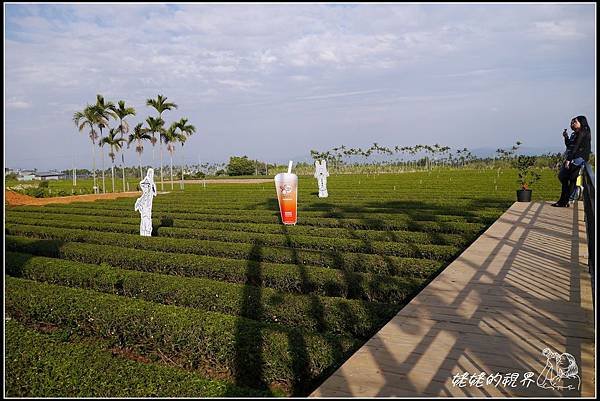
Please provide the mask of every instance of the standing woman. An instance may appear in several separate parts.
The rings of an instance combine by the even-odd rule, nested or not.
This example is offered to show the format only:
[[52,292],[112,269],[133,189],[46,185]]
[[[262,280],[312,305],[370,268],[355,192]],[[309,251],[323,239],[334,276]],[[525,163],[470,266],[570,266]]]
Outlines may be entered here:
[[571,120],[571,128],[574,132],[574,139],[571,147],[567,148],[566,159],[558,175],[558,177],[562,185],[561,196],[559,200],[551,206],[558,207],[569,207],[569,197],[575,186],[579,171],[584,162],[588,162],[591,151],[591,130],[585,116],[577,116]]

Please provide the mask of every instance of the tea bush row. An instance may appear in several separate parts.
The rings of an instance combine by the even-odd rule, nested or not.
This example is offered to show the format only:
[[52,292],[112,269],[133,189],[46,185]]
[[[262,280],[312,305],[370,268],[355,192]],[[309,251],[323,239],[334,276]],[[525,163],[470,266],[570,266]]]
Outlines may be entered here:
[[[44,239],[53,239],[68,242],[80,242],[107,245],[117,244],[122,247],[174,253],[181,253],[249,260],[261,262],[284,263],[300,265],[312,265],[359,272],[368,272],[389,275],[421,275],[423,268],[439,267],[441,261],[449,259],[459,251],[456,247],[437,245],[405,245],[407,255],[422,256],[423,258],[388,256],[375,254],[330,252],[262,246],[261,244],[245,244],[175,238],[143,237],[138,235],[24,225],[8,224],[4,225],[6,234]],[[389,243],[395,246],[400,244]]]
[[[309,218],[299,218],[298,223],[303,226],[355,229],[378,230],[400,230],[449,233],[478,233],[485,225],[481,223],[476,223],[449,221],[414,221],[408,216],[395,216],[389,219],[378,219],[366,217],[359,219]],[[275,215],[259,217],[255,216],[219,215],[209,214],[177,213],[169,213],[155,212],[153,217],[168,217],[174,219],[231,223],[249,223],[280,224],[280,217]],[[135,211],[107,210],[92,210],[60,208],[49,208],[45,210],[59,210],[62,214],[93,215],[129,218],[139,218],[139,214]]]
[[104,263],[126,269],[188,277],[199,277],[222,281],[266,287],[285,292],[340,297],[385,303],[402,304],[421,287],[425,279],[418,277],[393,277],[363,273],[355,273],[319,267],[277,264],[202,256],[130,249],[107,245],[100,245],[25,238],[8,235],[5,238],[5,250],[95,264]]
[[5,365],[8,373],[5,377],[5,394],[9,397],[44,397],[49,398],[70,397],[267,397],[273,395],[270,391],[264,391],[238,387],[224,380],[211,380],[194,373],[156,363],[140,363],[114,355],[115,351],[102,346],[102,342],[66,342],[54,335],[42,334],[11,319],[5,322]]
[[[325,237],[358,239],[366,241],[398,242],[424,244],[450,245],[462,247],[471,239],[469,235],[421,232],[417,231],[400,231],[388,230],[384,231],[370,230],[356,230],[344,228],[322,228],[298,225],[294,226],[285,226],[278,224],[239,223],[233,224],[218,222],[171,219],[166,215],[160,218],[153,218],[153,227],[159,227],[170,226],[177,228],[193,228],[234,232],[242,232],[272,234],[302,235],[315,237]],[[68,222],[81,222],[85,224],[96,223],[100,224],[111,223],[133,225],[139,230],[140,217],[134,217],[126,218],[68,214]],[[28,221],[23,219],[41,219],[54,222],[55,221],[65,222],[65,216],[55,212],[7,211],[7,222],[13,222]]]
[[260,321],[298,327],[311,331],[328,332],[362,338],[369,336],[373,327],[377,327],[387,321],[399,308],[393,305],[338,298],[288,294],[266,288],[222,282],[198,278],[188,278],[127,270],[115,268],[108,265],[96,265],[12,252],[6,252],[5,268],[8,275],[37,281],[82,288],[160,303],[190,307],[207,311],[214,311],[231,315],[245,317]]
[[[259,234],[243,232],[231,232],[215,230],[192,229],[163,227],[155,228],[157,236],[172,238],[184,238],[215,241],[265,245],[310,250],[334,250],[338,252],[349,252],[414,257],[428,257],[435,260],[444,259],[444,254],[450,256],[457,252],[458,248],[444,245],[419,244],[415,243],[405,244],[399,242],[365,241],[356,239],[302,236],[298,235],[266,234]],[[10,217],[5,221],[12,224],[61,228],[84,229],[96,231],[131,234],[139,234],[139,226],[119,224],[87,223],[75,221],[68,221],[28,219],[17,219]]]
[[187,369],[201,373],[214,372],[234,378],[238,385],[260,389],[269,384],[282,383],[293,388],[304,387],[339,365],[358,344],[355,340],[345,337],[310,333],[296,329],[260,323],[244,318],[174,306],[159,305],[144,301],[86,290],[64,287],[15,278],[6,277],[5,312],[25,324],[43,322],[70,329],[77,334],[108,339],[112,345],[137,349],[142,356],[159,351]]

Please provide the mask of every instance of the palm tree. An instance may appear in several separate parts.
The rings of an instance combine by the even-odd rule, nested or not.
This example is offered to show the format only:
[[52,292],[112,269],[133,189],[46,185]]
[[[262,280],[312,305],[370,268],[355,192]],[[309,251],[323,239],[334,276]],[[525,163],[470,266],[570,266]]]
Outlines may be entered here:
[[150,140],[153,147],[153,167],[155,162],[155,153],[154,148],[157,141],[155,134],[157,133],[161,134],[164,130],[164,120],[160,119],[161,118],[148,117],[146,120],[148,127],[147,131],[151,133],[152,135]]
[[115,155],[115,150],[117,151],[122,148],[122,143],[126,141],[124,138],[116,138],[119,132],[117,129],[111,128],[109,131],[109,136],[105,137],[100,140],[100,146],[104,146],[106,144],[110,145],[110,150],[109,157],[111,157],[112,163],[112,192],[115,193],[114,165]]
[[138,141],[135,149],[138,154],[140,175],[140,179],[143,179],[141,163],[141,156],[143,152],[143,140],[150,140],[153,138],[147,133],[148,129],[143,127],[143,123],[138,123],[134,128],[133,133],[129,134],[128,144],[128,148],[133,141]]
[[[115,113],[118,118],[120,123],[118,127],[118,131],[119,131],[121,135],[121,139],[125,140],[123,136],[129,132],[129,127],[128,123],[124,120],[127,116],[131,115],[135,115],[136,113],[135,109],[131,107],[126,107],[124,101],[120,100],[118,103],[119,107],[115,109]],[[125,180],[124,151],[122,154],[122,161],[123,183],[123,192],[125,192]]]
[[193,125],[189,124],[188,123],[188,119],[186,118],[181,118],[176,124],[176,125],[180,132],[180,134],[184,135],[184,140],[180,141],[182,145],[182,181],[181,185],[183,190],[184,181],[183,162],[184,157],[183,156],[183,146],[185,142],[185,140],[195,133],[196,129]]
[[183,134],[176,132],[178,127],[178,123],[174,122],[161,135],[161,139],[167,146],[167,150],[170,154],[171,162],[171,170],[170,168],[171,176],[171,188],[173,191],[173,153],[175,150],[175,143],[178,141],[185,142],[186,138]]
[[74,113],[73,117],[73,121],[78,128],[79,132],[83,131],[86,126],[89,126],[90,130],[89,136],[93,144],[92,148],[93,152],[93,176],[94,188],[97,188],[96,179],[95,149],[95,141],[98,137],[97,133],[94,128],[96,121],[96,114],[91,105],[87,105],[83,111],[79,111]]
[[[156,109],[159,115],[158,116],[159,119],[162,120],[162,114],[164,111],[179,107],[175,103],[167,102],[167,97],[163,97],[163,96],[159,94],[156,99],[147,99],[146,104],[148,106],[150,106]],[[163,180],[163,167],[162,150],[162,146],[159,142],[160,151],[161,163],[160,171],[161,169],[161,190],[163,190],[164,183]]]
[[[97,99],[96,103],[93,107],[97,117],[96,122],[100,130],[100,140],[102,141],[103,137],[102,132],[103,128],[109,128],[108,122],[111,117],[116,118],[114,102],[105,102],[103,96],[97,93]],[[103,193],[105,192],[105,171],[104,158],[104,154],[102,151],[102,171]]]

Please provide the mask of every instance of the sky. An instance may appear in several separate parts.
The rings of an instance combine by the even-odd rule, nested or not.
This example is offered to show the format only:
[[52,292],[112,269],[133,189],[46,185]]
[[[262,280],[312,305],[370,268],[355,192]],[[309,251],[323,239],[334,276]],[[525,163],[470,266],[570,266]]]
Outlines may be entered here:
[[[586,115],[592,129],[592,147],[596,137],[596,6],[592,3],[472,4],[326,3],[70,4],[4,4],[4,139],[5,167],[49,169],[91,168],[93,147],[87,131],[79,132],[71,117],[96,100],[97,93],[116,103],[121,100],[137,110],[128,120],[131,127],[158,113],[145,103],[160,94],[179,107],[162,115],[167,124],[186,116],[197,132],[175,150],[175,163],[224,162],[234,155],[276,162],[310,157],[310,149],[322,151],[341,145],[366,148],[375,142],[390,147],[436,143],[453,148],[484,149],[509,148],[518,140],[531,149],[564,151],[561,133],[575,115]],[[126,165],[138,165],[134,148],[125,151]],[[152,145],[145,144],[142,163],[152,163]]]

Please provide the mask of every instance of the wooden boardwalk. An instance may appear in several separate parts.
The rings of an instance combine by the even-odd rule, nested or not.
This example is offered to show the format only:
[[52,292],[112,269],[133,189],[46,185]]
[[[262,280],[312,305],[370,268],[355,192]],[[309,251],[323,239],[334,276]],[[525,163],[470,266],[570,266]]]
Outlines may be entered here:
[[[553,208],[548,202],[522,203],[516,202],[481,236],[314,392],[311,397],[422,397],[563,396],[595,397],[595,325],[590,277],[587,265],[587,246],[582,204],[569,208]],[[536,384],[548,360],[542,353],[546,347],[559,354],[568,353],[574,356],[582,383],[579,390],[541,388]],[[466,373],[469,379],[483,373],[483,383],[453,381],[453,377]],[[519,374],[515,384],[503,379],[511,374]],[[532,381],[522,381],[527,372],[533,372]],[[571,377],[564,383],[577,385],[577,377]],[[492,376],[490,385],[485,381]]]

